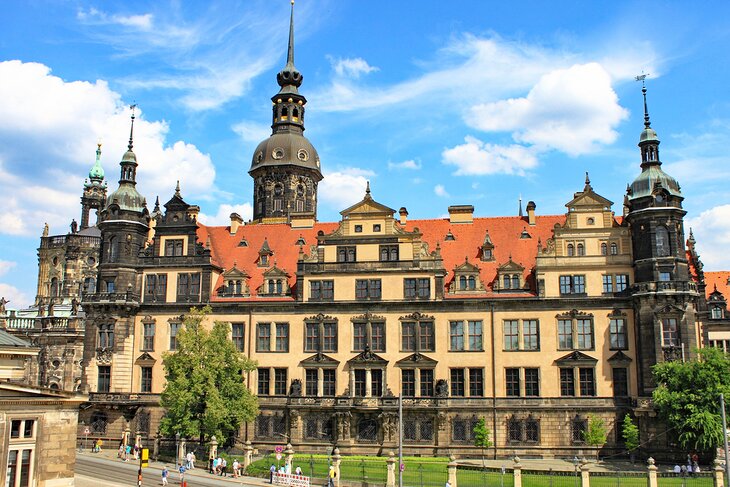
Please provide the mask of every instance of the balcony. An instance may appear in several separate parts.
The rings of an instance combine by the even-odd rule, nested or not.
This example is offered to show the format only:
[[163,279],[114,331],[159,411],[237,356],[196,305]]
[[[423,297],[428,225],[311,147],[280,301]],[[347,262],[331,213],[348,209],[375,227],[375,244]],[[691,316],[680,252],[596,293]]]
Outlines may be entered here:
[[6,329],[12,331],[76,331],[84,329],[84,325],[83,320],[75,318],[63,317],[19,317],[10,315],[6,321]]
[[97,248],[100,247],[101,241],[101,237],[75,234],[69,234],[60,236],[42,237],[41,240],[41,248],[43,249],[64,247],[66,244],[83,247]]
[[120,303],[140,304],[140,295],[129,291],[122,293],[98,293],[85,295],[83,299],[83,304],[94,303],[113,303],[111,304]]
[[633,286],[635,290],[634,294],[655,293],[697,293],[697,288],[695,283],[691,281],[651,281],[647,282],[637,283]]
[[105,393],[93,392],[89,394],[89,403],[111,403],[121,405],[136,405],[151,404],[158,405],[160,401],[160,394],[146,393]]

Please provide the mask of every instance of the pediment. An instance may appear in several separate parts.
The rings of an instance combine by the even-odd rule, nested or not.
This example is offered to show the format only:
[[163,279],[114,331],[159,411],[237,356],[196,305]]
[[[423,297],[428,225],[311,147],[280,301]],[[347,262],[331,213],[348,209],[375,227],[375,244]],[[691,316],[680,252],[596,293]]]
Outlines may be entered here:
[[466,257],[464,262],[454,268],[454,273],[479,273],[480,270],[478,266],[472,264],[468,261],[468,257]]
[[372,199],[372,198],[368,192],[364,198],[359,202],[341,211],[340,213],[343,217],[347,217],[357,215],[376,216],[374,215],[385,216],[394,216],[395,210],[380,203]]
[[574,351],[554,361],[558,365],[567,365],[571,366],[578,365],[595,365],[598,361],[597,359],[590,356],[582,352],[578,351]]
[[629,363],[633,361],[632,359],[621,350],[619,350],[606,360],[609,362],[618,363]]
[[517,263],[511,260],[511,257],[510,259],[507,263],[503,264],[498,267],[498,272],[502,272],[519,271],[519,272],[524,271],[524,267]]
[[301,361],[299,365],[303,367],[311,366],[324,367],[337,367],[341,363],[337,360],[329,356],[322,353],[317,353]]
[[610,209],[613,204],[613,202],[594,192],[591,188],[590,190],[575,194],[574,199],[564,205],[569,208],[574,208],[599,209],[597,208],[604,209],[605,208]]
[[225,279],[247,279],[251,277],[243,270],[237,268],[234,263],[234,267],[224,272],[222,275]]
[[147,352],[143,352],[135,361],[135,363],[140,364],[154,364],[157,360],[153,357]]
[[378,355],[369,350],[365,350],[346,362],[349,364],[370,364],[385,365],[389,362]]
[[415,366],[429,368],[435,368],[438,362],[435,360],[427,356],[420,353],[416,352],[396,362],[395,365],[399,367],[404,367]]
[[287,272],[280,268],[275,264],[274,266],[266,270],[263,274],[264,278],[279,277],[289,277],[289,274]]

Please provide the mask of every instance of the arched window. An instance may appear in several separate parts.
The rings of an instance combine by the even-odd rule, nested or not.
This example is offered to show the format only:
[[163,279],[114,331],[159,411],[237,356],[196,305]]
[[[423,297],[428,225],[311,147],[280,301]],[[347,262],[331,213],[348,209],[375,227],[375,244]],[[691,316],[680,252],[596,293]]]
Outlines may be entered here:
[[283,119],[287,119],[288,117],[288,109],[287,107],[283,107],[281,111],[281,118]]
[[277,279],[279,280],[276,280],[276,293],[278,294],[282,294],[283,290],[282,280],[281,279]]
[[512,277],[512,289],[519,289],[520,287],[520,278],[518,274],[514,274]]
[[475,282],[476,280],[474,276],[469,276],[468,279],[468,286],[469,290],[475,290],[476,286]]
[[298,110],[297,108],[294,108],[292,112],[293,119],[294,118],[298,118],[299,115]]
[[610,245],[611,251],[611,255],[617,255],[618,253],[618,247],[616,243],[611,243],[611,247]]
[[578,243],[580,244],[577,244],[577,255],[580,256],[584,256],[585,254],[585,249],[583,244],[582,243]]
[[722,319],[723,317],[723,312],[722,308],[718,307],[713,307],[711,311],[712,320],[713,319]]
[[399,260],[398,253],[398,247],[396,246],[397,247],[392,247],[390,250],[390,260],[393,261],[397,261]]
[[389,251],[387,247],[382,247],[380,253],[381,254],[380,259],[382,261],[388,261],[389,259]]
[[572,244],[568,244],[567,247],[567,255],[569,256],[573,256],[574,254],[574,245]]
[[467,289],[467,277],[465,276],[460,276],[459,281],[459,287],[462,291],[463,290]]
[[604,256],[608,254],[607,244],[604,242],[602,243],[601,244],[601,255],[605,255]]
[[275,281],[273,280],[269,280],[268,283],[268,294],[274,294],[275,290]]
[[506,289],[510,289],[511,285],[511,283],[510,276],[506,274],[503,277],[503,288]]
[[347,261],[350,262],[355,262],[355,249],[354,247],[350,247],[347,251]]
[[657,228],[655,237],[657,256],[669,256],[671,253],[669,235],[667,228],[663,226]]

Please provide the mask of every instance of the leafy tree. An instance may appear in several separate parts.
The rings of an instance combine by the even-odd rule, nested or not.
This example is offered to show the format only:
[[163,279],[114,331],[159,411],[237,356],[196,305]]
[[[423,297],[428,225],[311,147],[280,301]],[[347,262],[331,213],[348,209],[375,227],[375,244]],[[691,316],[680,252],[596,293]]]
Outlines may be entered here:
[[481,417],[478,421],[474,427],[473,431],[474,435],[474,442],[475,446],[481,448],[483,465],[485,464],[484,450],[492,446],[492,442],[490,438],[490,430],[486,427],[486,423],[485,418]]
[[639,446],[639,430],[637,426],[633,421],[630,415],[627,414],[624,418],[622,425],[622,436],[624,440],[627,449],[633,457],[634,452]]
[[586,430],[583,432],[584,440],[588,445],[599,447],[605,444],[607,436],[607,430],[603,419],[591,414],[589,416]]
[[161,422],[161,430],[163,434],[171,436],[178,432],[185,437],[199,436],[201,443],[214,434],[221,443],[234,435],[242,423],[253,420],[258,412],[258,398],[249,391],[244,382],[243,373],[254,369],[256,364],[237,351],[229,337],[231,328],[229,323],[215,322],[209,331],[205,326],[206,317],[212,310],[208,305],[202,309],[192,308],[177,335],[177,351],[162,354],[167,383],[161,397],[161,404],[167,411]]
[[730,396],[730,357],[717,348],[706,348],[698,351],[698,358],[687,362],[671,361],[658,364],[653,367],[653,375],[658,386],[653,393],[654,404],[660,415],[677,434],[679,443],[683,448],[704,451],[711,451],[723,443],[723,435],[719,405],[719,394],[724,393],[726,398]]

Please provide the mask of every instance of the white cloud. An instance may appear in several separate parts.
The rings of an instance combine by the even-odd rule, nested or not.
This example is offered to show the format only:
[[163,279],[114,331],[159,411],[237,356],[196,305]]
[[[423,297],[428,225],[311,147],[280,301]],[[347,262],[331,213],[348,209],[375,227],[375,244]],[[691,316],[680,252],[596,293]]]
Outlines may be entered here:
[[620,122],[628,117],[628,112],[619,105],[617,96],[612,88],[609,74],[596,62],[582,65],[574,65],[567,69],[557,69],[541,77],[526,97],[477,105],[471,108],[465,122],[478,129],[489,132],[499,132],[510,131],[517,142],[534,145],[541,150],[555,149],[574,156],[591,152],[597,145],[614,143],[618,135],[616,128]]
[[257,143],[268,138],[271,134],[271,128],[270,124],[263,124],[251,121],[243,120],[230,127],[238,135],[246,142],[253,143]]
[[698,252],[706,269],[730,269],[730,256],[727,251],[730,246],[730,204],[724,204],[709,209],[701,213],[696,217],[685,219],[685,229],[691,228],[696,239]]
[[5,283],[0,283],[0,297],[5,297],[10,303],[6,306],[10,309],[19,309],[25,307],[30,304],[31,300],[25,293],[13,286]]
[[10,261],[6,261],[0,260],[0,276],[1,276],[7,273],[10,269],[14,268],[17,264],[16,262]]
[[77,19],[82,22],[99,25],[108,24],[114,24],[139,29],[145,31],[152,30],[153,15],[151,13],[136,15],[122,15],[116,14],[110,15],[95,8],[91,8],[85,11],[81,9],[77,14]]
[[422,166],[421,167],[421,163],[414,160],[406,160],[399,163],[388,162],[388,170],[399,170],[403,169],[408,170],[420,170]]
[[528,170],[536,167],[538,162],[532,150],[520,145],[513,145],[505,146],[486,143],[472,136],[466,136],[464,144],[442,151],[442,160],[444,164],[453,165],[457,167],[455,175],[479,175],[504,174],[525,175]]
[[442,197],[448,197],[450,196],[443,185],[439,184],[434,187],[434,192],[437,196]]
[[[360,201],[365,195],[367,183],[374,174],[372,171],[355,168],[345,168],[337,171],[328,172],[324,175],[324,179],[319,183],[318,192],[320,202],[337,211],[340,211]],[[378,188],[372,188],[374,191]]]
[[250,203],[246,202],[246,203],[234,205],[226,204],[221,204],[218,208],[217,214],[213,215],[207,215],[201,212],[199,215],[199,221],[205,225],[210,226],[225,226],[230,224],[230,217],[231,213],[237,213],[243,218],[244,222],[252,219],[253,213],[253,209]]
[[361,74],[368,74],[379,69],[379,68],[371,66],[362,58],[335,58],[328,56],[329,59],[337,75],[352,78],[359,78]]
[[[67,223],[72,217],[78,219],[80,195],[84,178],[93,164],[97,139],[103,140],[102,161],[110,193],[116,189],[119,171],[118,162],[126,150],[129,134],[130,113],[118,93],[111,90],[106,82],[66,81],[51,74],[50,69],[41,63],[0,62],[0,104],[3,114],[0,118],[0,190],[4,196],[5,210],[1,218],[0,233],[36,235],[44,222],[50,223],[52,232],[67,231]],[[200,152],[195,146],[181,141],[167,142],[169,128],[165,121],[148,121],[138,111],[134,129],[134,149],[139,164],[137,179],[139,192],[152,200],[159,191],[162,200],[173,193],[176,180],[181,180],[184,194],[192,196],[209,194],[213,189],[215,171],[209,156]]]

